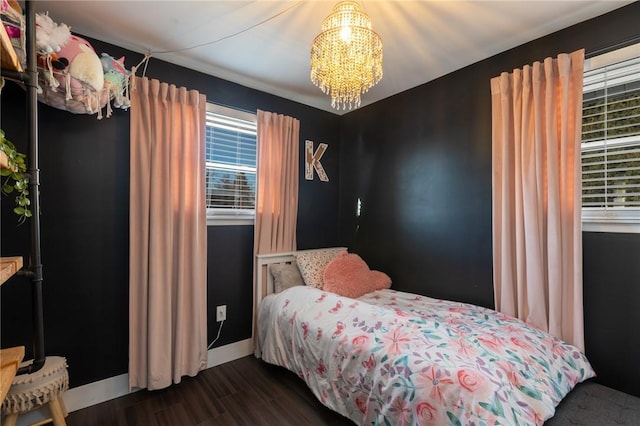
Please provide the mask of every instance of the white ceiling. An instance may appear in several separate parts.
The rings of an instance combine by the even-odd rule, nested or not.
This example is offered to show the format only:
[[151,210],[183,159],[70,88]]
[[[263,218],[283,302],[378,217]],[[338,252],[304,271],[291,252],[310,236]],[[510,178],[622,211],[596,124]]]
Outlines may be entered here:
[[[309,77],[309,57],[311,43],[320,30],[321,23],[338,1],[267,1],[95,1],[41,1],[36,3],[38,12],[48,11],[53,21],[69,25],[73,32],[97,39],[160,59],[338,114],[345,112],[331,109],[328,97],[312,84]],[[488,57],[560,29],[616,9],[633,1],[601,0],[530,1],[518,0],[486,1],[474,0],[442,1],[393,1],[367,0],[360,3],[371,18],[373,27],[383,40],[384,75],[380,83],[362,97],[363,106],[419,85]],[[137,65],[126,60],[127,68]]]

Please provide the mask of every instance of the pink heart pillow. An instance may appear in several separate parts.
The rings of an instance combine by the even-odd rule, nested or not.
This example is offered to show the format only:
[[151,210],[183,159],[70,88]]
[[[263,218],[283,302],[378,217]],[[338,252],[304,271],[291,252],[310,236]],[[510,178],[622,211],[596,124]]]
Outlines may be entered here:
[[391,284],[391,280],[388,275],[380,271],[370,270],[368,266],[361,257],[356,254],[350,253],[342,253],[326,265],[323,274],[323,280],[324,284],[323,289],[346,297],[356,298],[373,291],[383,289],[390,288]]

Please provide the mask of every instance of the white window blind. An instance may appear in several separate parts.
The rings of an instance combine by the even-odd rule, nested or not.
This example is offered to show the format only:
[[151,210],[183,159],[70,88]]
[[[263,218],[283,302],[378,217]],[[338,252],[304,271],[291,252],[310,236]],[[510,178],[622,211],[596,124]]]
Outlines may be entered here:
[[256,115],[212,104],[207,104],[206,131],[206,181],[207,215],[218,219],[231,218],[253,218],[255,210],[256,180],[256,137],[257,133],[256,124]]
[[603,62],[593,57],[591,64],[600,65],[586,70],[584,76],[582,143],[582,191],[583,223],[591,221],[599,222],[640,223],[640,56],[632,48],[630,58],[620,60],[620,52],[616,52],[617,56],[613,60]]

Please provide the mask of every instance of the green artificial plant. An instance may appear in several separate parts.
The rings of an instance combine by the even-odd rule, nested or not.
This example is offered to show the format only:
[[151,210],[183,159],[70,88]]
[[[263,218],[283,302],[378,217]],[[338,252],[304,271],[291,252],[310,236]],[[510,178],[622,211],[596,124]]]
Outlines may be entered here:
[[15,200],[16,206],[13,210],[19,217],[18,222],[22,223],[33,214],[30,209],[29,188],[29,176],[26,172],[26,155],[16,150],[15,145],[5,138],[5,132],[0,128],[0,150],[6,154],[8,161],[8,168],[1,168],[0,173],[2,180],[1,190],[3,195],[9,195],[15,193]]

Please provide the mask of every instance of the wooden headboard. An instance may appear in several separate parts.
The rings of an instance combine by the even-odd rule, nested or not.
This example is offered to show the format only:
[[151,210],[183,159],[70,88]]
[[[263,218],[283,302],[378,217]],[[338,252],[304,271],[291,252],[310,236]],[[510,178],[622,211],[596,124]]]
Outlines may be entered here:
[[295,252],[288,252],[284,253],[277,253],[260,255],[256,255],[257,263],[255,301],[256,312],[261,301],[265,296],[274,292],[274,284],[272,275],[268,272],[268,266],[272,264],[290,262],[296,259],[294,256]]
[[[322,250],[326,250],[326,248],[321,248],[319,249],[315,249],[301,250],[294,252],[275,253],[271,254],[257,255],[256,289],[255,296],[255,303],[256,311],[261,301],[265,296],[274,292],[274,284],[272,275],[268,271],[268,266],[271,264],[291,262],[295,260],[295,253],[310,252]],[[330,247],[332,248],[348,250],[346,247]]]
[[[255,349],[255,323],[257,319],[257,313],[259,304],[265,296],[274,292],[274,284],[272,275],[268,272],[268,266],[272,264],[290,262],[294,261],[296,253],[317,251],[320,250],[325,250],[326,248],[302,250],[292,252],[274,253],[270,254],[256,255],[256,285],[254,291],[254,309],[253,313],[254,347]],[[334,247],[346,250],[348,249],[345,247]]]

